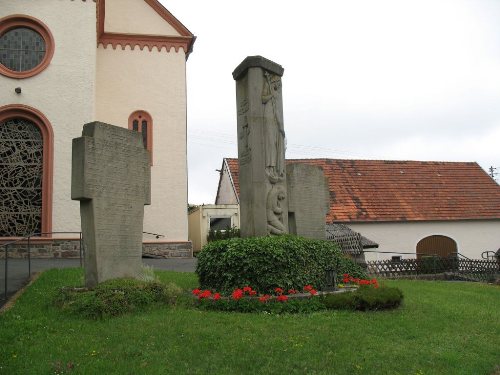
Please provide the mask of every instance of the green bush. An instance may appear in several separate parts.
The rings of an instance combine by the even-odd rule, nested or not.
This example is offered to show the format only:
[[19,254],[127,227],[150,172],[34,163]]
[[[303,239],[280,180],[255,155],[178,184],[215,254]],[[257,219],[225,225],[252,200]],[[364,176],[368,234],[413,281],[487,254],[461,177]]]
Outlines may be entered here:
[[152,282],[146,282],[134,279],[113,279],[100,284],[93,289],[75,288],[70,288],[66,287],[59,290],[55,297],[54,303],[63,310],[89,318],[93,319],[97,319],[105,317],[116,316],[129,312],[141,310],[154,304],[175,304],[178,295],[182,294],[182,290],[174,284],[164,284],[156,281]]
[[401,305],[403,298],[403,294],[401,290],[397,288],[391,288],[387,287],[375,288],[368,286],[363,286],[353,292],[347,292],[335,294],[331,294],[321,297],[323,304],[329,309],[337,309],[360,310],[364,311],[369,310],[379,310],[395,308]]
[[277,287],[302,290],[305,285],[312,284],[316,289],[321,289],[325,283],[325,270],[329,268],[335,269],[339,275],[347,273],[355,277],[365,277],[363,270],[352,261],[344,257],[336,245],[328,241],[313,240],[290,235],[250,238],[236,238],[208,243],[198,255],[198,262],[196,270],[201,288],[229,292],[236,288],[248,285],[261,293],[270,293]]
[[228,227],[224,230],[215,230],[211,228],[207,236],[207,241],[209,242],[221,240],[225,239],[236,238],[240,237],[240,229],[234,226],[232,227]]

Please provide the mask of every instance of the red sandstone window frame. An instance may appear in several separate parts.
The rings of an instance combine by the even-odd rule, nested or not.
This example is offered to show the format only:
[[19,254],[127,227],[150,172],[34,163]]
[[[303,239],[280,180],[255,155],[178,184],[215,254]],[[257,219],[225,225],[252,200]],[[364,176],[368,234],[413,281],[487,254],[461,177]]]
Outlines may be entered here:
[[25,105],[17,104],[12,104],[0,107],[0,123],[13,119],[24,119],[32,122],[40,129],[43,139],[43,163],[42,186],[42,233],[48,233],[52,232],[52,218],[53,196],[53,141],[54,139],[52,127],[48,119],[39,110]]
[[[153,123],[152,116],[147,112],[143,110],[137,110],[132,113],[129,117],[128,122],[128,128],[133,131],[133,125],[134,121],[138,121],[138,124],[145,120],[147,123],[148,130],[147,131],[146,148],[150,154],[150,164],[153,165]],[[142,131],[142,127],[139,127],[138,131],[140,132]]]
[[16,14],[1,18],[0,21],[0,36],[4,35],[7,32],[15,28],[22,27],[28,28],[40,34],[45,41],[46,49],[45,55],[41,62],[35,68],[25,71],[16,71],[9,69],[1,63],[0,66],[0,74],[11,78],[22,79],[34,76],[40,73],[48,67],[54,54],[55,44],[53,36],[48,27],[41,21],[33,17],[25,15]]

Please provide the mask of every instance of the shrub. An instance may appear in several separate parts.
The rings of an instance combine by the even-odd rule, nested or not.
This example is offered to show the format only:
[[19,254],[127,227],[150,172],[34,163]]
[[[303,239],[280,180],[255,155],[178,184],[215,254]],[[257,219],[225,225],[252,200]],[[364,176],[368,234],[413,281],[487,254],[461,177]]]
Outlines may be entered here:
[[362,286],[357,290],[353,292],[347,292],[335,294],[331,294],[321,297],[323,304],[329,309],[339,309],[360,310],[364,311],[369,310],[379,310],[395,308],[401,305],[403,298],[403,294],[401,290],[397,288],[384,287],[378,288],[374,288],[366,286]]
[[181,294],[181,289],[174,284],[164,284],[156,281],[152,282],[148,282],[132,279],[113,279],[100,284],[93,289],[62,288],[57,293],[54,301],[57,306],[66,311],[89,318],[96,319],[112,316],[117,316],[129,312],[141,310],[153,304],[175,304],[177,296]]
[[198,262],[196,270],[201,287],[205,289],[213,289],[226,292],[245,285],[251,285],[260,293],[272,292],[278,286],[287,289],[299,289],[308,284],[321,288],[325,283],[325,269],[334,268],[338,274],[347,273],[356,277],[365,277],[362,269],[352,261],[344,257],[336,245],[328,241],[313,240],[290,235],[251,238],[236,238],[208,243],[198,255]]
[[240,237],[240,229],[234,226],[232,227],[228,227],[224,230],[215,230],[211,228],[207,236],[207,241],[210,242],[220,240]]

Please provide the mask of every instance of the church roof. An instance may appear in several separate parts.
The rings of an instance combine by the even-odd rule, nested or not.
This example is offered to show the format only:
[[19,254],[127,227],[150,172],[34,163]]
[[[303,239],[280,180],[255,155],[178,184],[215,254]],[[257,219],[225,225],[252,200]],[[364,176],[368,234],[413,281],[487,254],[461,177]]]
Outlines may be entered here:
[[[305,163],[321,167],[327,179],[330,193],[330,209],[327,215],[327,223],[340,222],[384,222],[423,221],[500,219],[500,186],[475,162],[396,161],[382,160],[316,159],[287,159],[287,163]],[[239,194],[238,160],[234,158],[226,158],[236,192]]]

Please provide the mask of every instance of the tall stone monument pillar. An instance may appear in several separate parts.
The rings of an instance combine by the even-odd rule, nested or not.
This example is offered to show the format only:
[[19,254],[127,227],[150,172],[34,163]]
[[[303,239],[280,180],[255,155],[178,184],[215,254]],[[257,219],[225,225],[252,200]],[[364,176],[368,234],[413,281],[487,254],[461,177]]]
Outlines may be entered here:
[[144,205],[150,203],[150,162],[149,153],[144,148],[140,133],[123,128],[98,122],[84,124],[82,137],[73,139],[72,160],[72,176],[71,199],[80,201],[82,231],[85,247],[85,283],[88,288],[108,279],[124,277],[138,277],[141,271],[142,259],[142,240]]
[[283,118],[282,89],[281,79],[284,69],[279,65],[260,56],[249,56],[234,70],[233,77],[236,82],[238,148],[240,193],[240,219],[241,233],[242,237],[273,235],[288,233],[288,210],[285,159],[285,136]]

